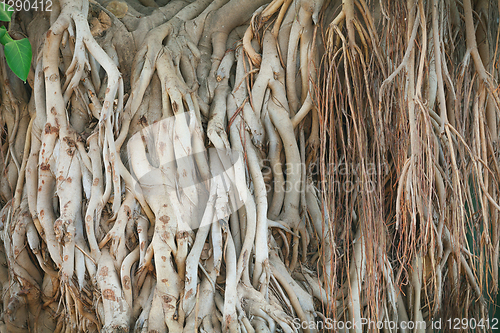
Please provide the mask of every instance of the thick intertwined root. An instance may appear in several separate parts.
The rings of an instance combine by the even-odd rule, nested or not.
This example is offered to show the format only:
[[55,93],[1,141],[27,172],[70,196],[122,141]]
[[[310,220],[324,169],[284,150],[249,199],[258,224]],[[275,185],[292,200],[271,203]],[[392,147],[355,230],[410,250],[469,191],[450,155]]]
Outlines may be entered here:
[[[312,297],[286,270],[285,260],[293,271],[301,250],[305,260],[309,241],[313,236],[305,225],[309,203],[315,229],[323,240],[327,239],[316,192],[302,184],[308,175],[303,168],[305,143],[293,135],[296,128],[307,135],[310,148],[317,150],[317,110],[312,107],[309,80],[315,78],[312,64],[316,59],[312,38],[322,1],[274,1],[266,8],[266,2],[197,0],[181,8],[173,3],[154,11],[149,20],[153,29],[145,34],[146,21],[125,16],[121,23],[113,14],[122,17],[119,3],[105,8],[92,4],[91,30],[86,18],[90,4],[85,1],[59,1],[34,66],[31,134],[21,157],[14,123],[24,132],[28,126],[25,115],[12,100],[16,118],[8,121],[11,162],[6,170],[17,171],[9,179],[22,179],[26,168],[26,185],[9,183],[10,192],[17,188],[16,199],[1,211],[8,220],[4,225],[5,256],[17,281],[10,293],[8,327],[22,329],[24,324],[13,314],[42,317],[40,330],[169,331],[274,331],[277,326],[291,333],[293,313],[305,321],[316,318]],[[141,39],[130,73],[121,73],[117,66],[132,60],[113,36],[128,36],[124,28],[138,27],[132,35]],[[287,75],[300,75],[301,91],[286,88]],[[282,24],[284,36],[292,29],[289,47],[279,47]],[[264,23],[277,16],[273,32],[263,33]],[[279,244],[290,249],[285,255],[268,247]],[[311,132],[299,126],[306,119],[313,124]],[[265,159],[268,138],[272,144],[269,163]],[[297,70],[295,61],[300,55],[302,69]],[[272,173],[263,173],[262,167],[272,166]]]

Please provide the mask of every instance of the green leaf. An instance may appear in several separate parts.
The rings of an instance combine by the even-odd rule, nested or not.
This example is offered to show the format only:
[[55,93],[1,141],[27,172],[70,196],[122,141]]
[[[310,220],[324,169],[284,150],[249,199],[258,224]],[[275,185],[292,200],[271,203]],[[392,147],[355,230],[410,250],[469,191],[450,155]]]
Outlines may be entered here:
[[14,11],[12,7],[3,2],[1,3],[0,4],[0,21],[5,21],[10,22],[11,20],[12,15]]
[[31,46],[28,39],[25,38],[20,40],[12,40],[5,44],[4,51],[7,63],[11,69],[21,80],[25,82],[29,73],[32,56],[32,51]]
[[[0,27],[0,43],[3,45],[7,44],[8,42],[13,41],[13,40],[8,33],[5,27],[1,26],[3,27]],[[0,6],[1,8],[1,3]]]

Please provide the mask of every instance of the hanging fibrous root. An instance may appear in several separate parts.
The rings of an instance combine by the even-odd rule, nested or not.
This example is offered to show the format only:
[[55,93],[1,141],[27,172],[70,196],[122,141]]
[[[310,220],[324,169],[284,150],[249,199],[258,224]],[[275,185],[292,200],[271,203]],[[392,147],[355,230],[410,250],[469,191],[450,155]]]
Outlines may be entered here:
[[[487,45],[492,40],[484,33],[484,28],[473,30],[474,10],[484,11],[487,2],[479,1],[473,9],[470,1],[464,2],[461,17],[455,1],[433,2],[410,0],[397,5],[383,1],[376,5],[346,0],[336,12],[332,11],[327,39],[324,65],[328,72],[322,94],[326,98],[336,91],[336,96],[321,106],[322,132],[330,146],[325,145],[322,150],[327,156],[321,167],[333,173],[324,180],[329,183],[324,196],[332,218],[348,221],[345,226],[334,222],[331,231],[343,227],[340,237],[354,246],[332,252],[332,257],[348,255],[349,259],[341,259],[342,273],[337,286],[329,285],[332,293],[349,291],[351,296],[346,297],[347,312],[336,311],[338,316],[355,320],[368,317],[391,318],[395,321],[419,321],[438,316],[447,317],[461,311],[487,316],[484,297],[478,289],[496,290],[497,264],[491,265],[491,280],[485,276],[490,264],[476,258],[495,258],[497,251],[490,242],[498,243],[498,160],[494,152],[497,118],[491,114],[499,94],[490,88],[498,75],[484,76],[484,61],[491,61]],[[449,38],[459,37],[467,47],[451,45]],[[458,300],[465,289],[475,300],[472,307],[470,299]],[[393,19],[398,13],[405,13],[405,23]],[[384,282],[387,287],[382,294],[375,280]],[[405,279],[411,282],[398,294],[398,288]],[[459,309],[445,307],[455,301],[460,303]],[[470,238],[477,234],[481,236],[472,245]],[[453,17],[451,31],[446,21],[448,17]],[[383,16],[373,15],[376,6]],[[482,38],[482,47],[478,47],[477,36]],[[398,250],[391,252],[393,240]],[[386,45],[398,45],[393,48],[384,50]],[[351,222],[357,232],[353,238]],[[454,300],[444,296],[445,289]],[[338,184],[356,184],[349,188]],[[367,301],[357,301],[365,296]],[[474,68],[469,64],[472,57]]]

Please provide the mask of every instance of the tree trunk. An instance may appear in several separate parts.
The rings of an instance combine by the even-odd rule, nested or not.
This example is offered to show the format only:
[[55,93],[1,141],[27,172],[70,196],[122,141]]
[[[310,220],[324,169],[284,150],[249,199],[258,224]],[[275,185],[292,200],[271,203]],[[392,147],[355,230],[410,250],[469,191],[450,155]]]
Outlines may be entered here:
[[16,9],[8,28],[13,39],[28,36],[34,54],[27,84],[16,78],[0,53],[0,149],[1,287],[0,332],[317,332],[323,330],[404,332],[451,328],[457,323],[449,318],[469,318],[458,325],[463,329],[488,331],[496,326],[493,302],[498,292],[500,186],[498,59],[500,2],[439,0],[376,1],[354,0],[112,0],[43,0],[35,7]]

